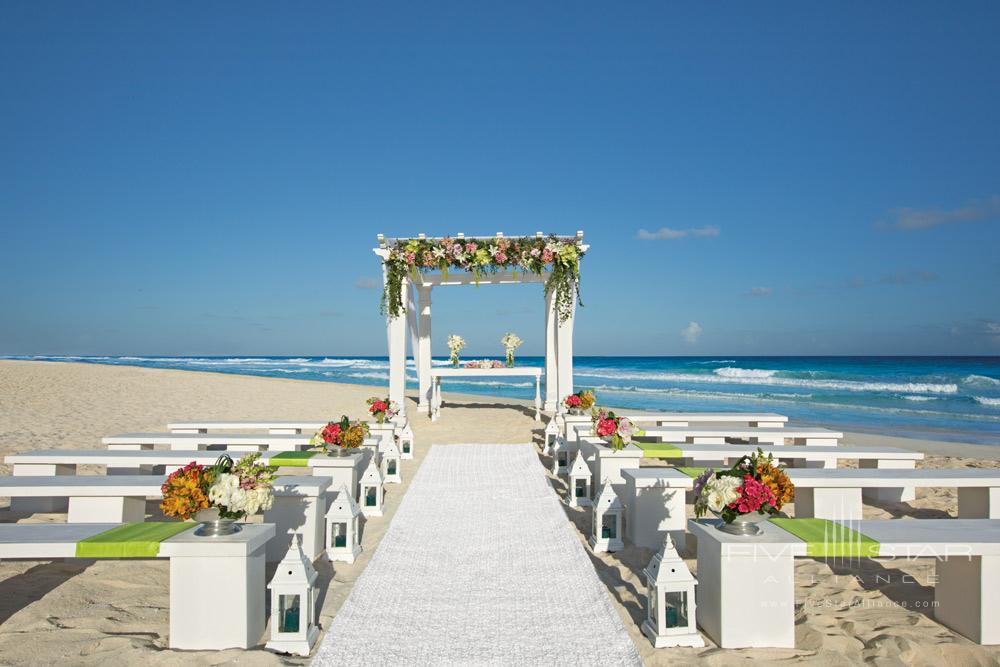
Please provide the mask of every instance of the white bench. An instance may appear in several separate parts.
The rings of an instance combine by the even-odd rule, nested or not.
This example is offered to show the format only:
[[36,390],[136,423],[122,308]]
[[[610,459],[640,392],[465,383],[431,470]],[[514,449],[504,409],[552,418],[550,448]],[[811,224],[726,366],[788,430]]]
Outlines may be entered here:
[[[0,497],[9,497],[16,511],[36,511],[22,503],[20,507],[13,501],[39,500],[45,503],[45,511],[50,511],[68,498],[67,523],[115,523],[144,522],[146,498],[162,499],[161,486],[166,479],[165,475],[113,476],[93,475],[57,475],[0,477]],[[277,537],[269,541],[267,548],[267,562],[281,561],[291,543],[290,536],[298,534],[303,536],[302,548],[308,557],[314,559],[324,552],[325,517],[330,479],[322,476],[281,476],[274,481],[275,498],[272,509],[264,512],[264,522],[276,525]]]
[[[238,431],[265,431],[270,434],[313,434],[327,425],[328,421],[241,421],[237,420],[219,421],[206,420],[204,421],[181,421],[169,423],[167,427],[173,433],[194,433],[203,434],[225,430]],[[389,430],[399,439],[401,455],[405,459],[412,458],[414,435],[409,423],[404,417],[380,423],[373,421],[368,422],[370,432],[374,435]]]
[[[753,537],[731,535],[717,530],[711,522],[689,521],[689,530],[697,540],[697,613],[699,626],[720,648],[769,647],[794,648],[795,640],[794,558],[807,556],[807,543],[769,522],[762,523],[763,534]],[[891,520],[842,522],[846,526],[880,543],[878,558],[935,558],[936,564],[934,615],[938,621],[979,644],[1000,644],[1000,525],[1000,521],[984,519]]]
[[[727,424],[757,428],[781,428],[788,422],[788,416],[772,413],[732,412],[664,412],[662,413],[616,413],[629,419],[640,426],[647,424],[666,427],[685,428],[693,423],[702,424],[708,423]],[[577,424],[591,424],[591,414],[573,415],[559,412],[550,422],[555,424],[553,428],[546,427],[546,446],[549,446],[549,432],[554,436],[560,434],[564,437],[572,439],[572,434],[567,430]]]
[[751,428],[747,427],[717,428],[705,428],[653,426],[642,427],[645,432],[644,437],[651,438],[665,442],[684,442],[692,444],[726,444],[733,439],[758,444],[782,445],[789,444],[812,446],[836,446],[843,437],[843,433],[821,428]]
[[862,496],[866,495],[876,501],[899,502],[904,490],[919,487],[949,487],[958,489],[958,514],[960,518],[979,518],[1000,519],[1000,469],[965,469],[839,469],[835,470],[789,469],[787,473],[795,488],[795,513],[797,517],[813,517],[831,519],[862,519]]
[[[311,435],[287,434],[239,434],[217,433],[211,434],[189,433],[129,433],[103,437],[102,442],[109,450],[128,451],[153,449],[159,446],[175,451],[222,450],[238,452],[272,451],[276,452],[306,450],[310,445]],[[375,438],[365,439],[374,445],[379,441]]]
[[[5,462],[13,465],[13,476],[34,476],[75,475],[77,466],[88,465],[106,466],[108,475],[167,474],[193,461],[202,465],[213,465],[221,452],[203,451],[176,451],[154,450],[126,451],[94,450],[40,450],[5,456]],[[306,466],[293,469],[331,478],[331,487],[336,488],[343,486],[357,490],[360,477],[366,463],[366,456],[360,452],[352,452],[346,455],[337,457],[317,454],[305,460]],[[44,499],[39,498],[43,503],[28,511],[41,512],[59,512],[58,506],[49,501],[48,510],[44,505]],[[263,452],[261,457],[265,464],[280,453]]]
[[[229,536],[206,538],[193,535],[194,528],[160,542],[158,558],[169,558],[170,570],[169,648],[195,650],[245,649],[257,646],[265,626],[265,544],[276,533],[273,524],[244,525],[241,531]],[[114,528],[119,524],[0,524],[0,559],[25,560],[49,560],[75,558],[77,542]]]

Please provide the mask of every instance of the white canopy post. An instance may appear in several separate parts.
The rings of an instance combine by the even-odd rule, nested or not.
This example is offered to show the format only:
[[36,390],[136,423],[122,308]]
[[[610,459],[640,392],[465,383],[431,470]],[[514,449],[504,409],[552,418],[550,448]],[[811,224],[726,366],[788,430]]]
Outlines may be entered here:
[[544,411],[549,412],[557,411],[560,399],[565,395],[560,393],[558,378],[556,330],[558,316],[555,310],[555,293],[550,293],[546,298],[545,323],[545,392]]
[[419,339],[416,348],[416,360],[419,388],[418,411],[422,413],[429,413],[430,409],[432,386],[430,374],[432,365],[431,336],[432,332],[431,325],[431,285],[415,285],[418,296]]
[[[405,415],[406,345],[407,322],[404,314],[397,317],[387,317],[387,322],[389,349],[389,398],[399,405],[401,413]],[[403,303],[408,303],[409,279],[404,279],[401,286]]]
[[573,331],[576,306],[574,294],[574,299],[569,316],[566,320],[562,321],[556,315],[556,341],[558,374],[558,390],[561,398],[574,392],[573,368]]

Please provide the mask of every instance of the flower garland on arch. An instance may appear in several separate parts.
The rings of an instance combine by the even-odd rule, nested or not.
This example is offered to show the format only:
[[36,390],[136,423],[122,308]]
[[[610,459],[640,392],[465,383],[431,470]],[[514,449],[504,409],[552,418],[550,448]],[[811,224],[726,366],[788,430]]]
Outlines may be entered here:
[[402,297],[402,282],[408,275],[415,279],[420,272],[440,270],[446,279],[449,269],[459,269],[472,273],[477,283],[483,274],[509,270],[540,275],[549,267],[550,275],[545,283],[544,295],[554,294],[556,311],[560,322],[567,320],[571,314],[575,302],[582,306],[578,289],[580,277],[579,261],[585,255],[578,238],[567,240],[551,235],[547,237],[517,237],[416,239],[400,239],[390,246],[388,257],[384,259],[386,278],[381,304],[382,313],[394,318],[406,312]]

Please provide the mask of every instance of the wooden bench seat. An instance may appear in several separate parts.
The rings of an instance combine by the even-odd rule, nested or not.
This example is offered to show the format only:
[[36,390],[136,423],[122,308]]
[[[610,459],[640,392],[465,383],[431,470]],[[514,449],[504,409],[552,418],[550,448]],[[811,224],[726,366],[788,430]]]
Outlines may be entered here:
[[[157,558],[169,558],[170,576],[170,624],[169,645],[171,649],[210,650],[255,647],[259,642],[265,626],[265,545],[276,533],[272,524],[250,524],[234,535],[209,538],[194,536],[194,527],[161,542]],[[46,560],[76,558],[78,542],[116,527],[121,524],[0,524],[0,559],[25,560]],[[211,600],[207,604],[205,597],[210,592]]]

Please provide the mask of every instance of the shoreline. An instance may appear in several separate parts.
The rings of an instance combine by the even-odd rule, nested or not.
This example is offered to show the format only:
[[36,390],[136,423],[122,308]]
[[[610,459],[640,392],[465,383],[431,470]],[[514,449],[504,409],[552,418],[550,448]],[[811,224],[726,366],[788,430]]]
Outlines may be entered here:
[[[951,456],[965,458],[1000,459],[1000,443],[996,445],[902,436],[889,432],[846,430],[834,423],[819,421],[805,421],[795,420],[798,425],[821,427],[844,432],[844,442],[860,445],[886,445],[937,456]],[[0,369],[5,365],[28,365],[65,366],[93,369],[132,369],[143,372],[175,374],[179,377],[207,376],[221,378],[239,378],[276,383],[288,383],[294,386],[328,387],[335,391],[353,393],[361,390],[369,395],[378,395],[386,391],[385,386],[320,380],[262,376],[207,370],[192,370],[165,368],[154,368],[121,364],[104,364],[68,361],[0,359]],[[492,397],[486,394],[480,394],[444,391],[445,406],[449,403],[476,404]],[[411,422],[431,421],[416,411],[416,391],[407,390],[407,409],[411,416]],[[529,400],[496,396],[492,403],[498,405],[506,404],[533,409],[533,402]],[[607,408],[620,412],[647,414],[652,411],[616,406],[610,403]],[[316,415],[301,415],[292,418],[303,418],[314,419]],[[744,407],[744,411],[760,411]],[[543,412],[543,425],[546,419]]]

